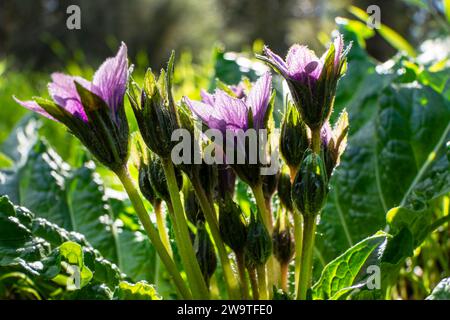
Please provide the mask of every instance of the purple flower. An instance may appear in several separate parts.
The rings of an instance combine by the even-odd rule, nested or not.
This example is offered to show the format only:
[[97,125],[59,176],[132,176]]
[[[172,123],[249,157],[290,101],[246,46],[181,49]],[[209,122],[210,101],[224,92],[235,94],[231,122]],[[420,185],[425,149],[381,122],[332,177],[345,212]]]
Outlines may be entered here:
[[[53,73],[51,76],[52,82],[48,84],[48,90],[51,97],[54,102],[59,108],[63,109],[72,116],[85,122],[89,121],[79,93],[76,86],[76,83],[80,85],[103,100],[115,115],[119,108],[123,107],[123,102],[128,76],[127,47],[123,42],[117,54],[114,58],[107,59],[100,67],[95,74],[92,82],[80,77],[66,75],[61,73]],[[59,112],[54,114],[55,111],[46,109],[46,106],[41,106],[37,101],[22,101],[14,97],[15,101],[23,106],[46,117],[56,121],[65,122],[60,117]]]
[[285,60],[273,52],[267,47],[263,48],[265,56],[259,56],[260,59],[266,62],[286,79],[291,92],[292,97],[295,104],[301,114],[304,121],[312,130],[320,129],[329,117],[332,111],[337,82],[345,70],[346,56],[348,49],[344,51],[344,44],[342,35],[338,35],[327,51],[319,58],[307,46],[295,44],[290,49]]
[[[223,90],[217,89],[214,94],[208,94],[202,91],[202,102],[197,101],[193,101],[185,97],[184,101],[194,114],[199,118],[211,129],[216,129],[222,132],[226,143],[234,143],[234,155],[226,154],[227,161],[242,180],[253,186],[260,182],[260,159],[259,155],[261,151],[258,147],[249,145],[246,141],[244,135],[239,134],[245,132],[249,129],[261,130],[266,128],[268,111],[271,103],[271,76],[268,71],[253,85],[248,94],[240,98],[234,96],[234,92],[227,93]],[[244,163],[236,164],[235,160],[229,161],[230,158],[235,159],[236,155],[238,157],[245,157]],[[256,162],[252,162],[251,158],[256,159]]]
[[252,128],[257,130],[265,128],[265,118],[269,106],[271,93],[271,75],[267,72],[257,81],[251,89],[248,95],[245,95],[241,98],[234,97],[219,89],[216,90],[215,94],[209,94],[204,91],[202,93],[202,102],[191,100],[185,96],[185,102],[194,113],[210,128],[221,130],[224,134],[226,130],[230,130],[235,131],[240,129],[245,131],[251,127],[249,120],[249,112],[252,116],[253,122]]
[[97,158],[100,162],[114,169],[126,162],[128,155],[128,138],[129,130],[124,109],[124,99],[128,78],[128,71],[127,48],[123,42],[116,56],[105,61],[96,72],[92,82],[80,77],[67,75],[60,73],[55,73],[51,75],[52,82],[48,84],[48,89],[51,100],[36,97],[29,101],[22,101],[14,97],[15,101],[26,108],[67,126],[72,133],[80,139]]

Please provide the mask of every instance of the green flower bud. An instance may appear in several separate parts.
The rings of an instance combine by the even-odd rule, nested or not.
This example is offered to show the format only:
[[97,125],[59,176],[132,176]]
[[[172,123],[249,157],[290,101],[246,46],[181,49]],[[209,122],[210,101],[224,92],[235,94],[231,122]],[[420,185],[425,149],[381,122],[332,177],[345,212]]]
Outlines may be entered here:
[[139,168],[139,172],[138,177],[139,187],[142,194],[152,205],[161,200],[157,195],[151,184],[150,177],[149,169],[148,165],[142,164]]
[[204,215],[199,204],[193,188],[191,184],[190,183],[186,183],[183,194],[184,196],[184,207],[186,215],[188,219],[192,224],[196,225],[198,221],[203,221],[205,220]]
[[292,187],[291,195],[294,207],[298,212],[305,216],[316,216],[319,214],[325,203],[328,191],[328,180],[326,171],[323,163],[319,155],[311,152],[304,159],[298,171]]
[[278,182],[278,189],[277,187],[278,196],[282,205],[283,206],[289,211],[293,211],[291,196],[291,185],[290,176],[286,169],[286,167],[284,167],[280,175]]
[[217,258],[215,253],[214,246],[206,229],[204,223],[200,221],[197,224],[197,233],[194,242],[194,248],[199,266],[206,283],[208,284],[211,277],[215,271],[217,266]]
[[[169,204],[171,203],[169,190],[168,190],[166,177],[165,175],[163,166],[160,157],[153,155],[150,160],[149,168],[148,173],[149,171],[150,181],[152,186],[157,196],[164,200],[165,202]],[[183,184],[183,180],[181,172],[175,168],[175,172],[178,188],[181,189]]]
[[229,246],[233,251],[239,253],[243,253],[246,243],[247,234],[247,230],[244,217],[240,208],[231,198],[228,194],[225,199],[219,201],[219,226],[220,232],[223,242]]
[[[295,252],[295,247],[293,234],[291,232],[291,226],[289,221],[286,215],[279,215],[272,235],[273,241],[273,248],[274,254],[277,260],[282,264],[288,264],[291,260]],[[283,219],[283,221],[280,220]]]
[[269,175],[262,175],[263,191],[263,192],[265,199],[271,199],[273,195],[277,188],[278,180],[279,176],[279,172],[275,173],[277,174]]
[[297,169],[300,165],[306,151],[310,146],[309,130],[301,118],[296,108],[289,101],[288,103],[287,111],[284,117],[281,128],[280,141],[279,145],[281,154],[285,163],[287,164],[289,168]]
[[[169,158],[174,144],[171,140],[172,132],[179,128],[178,116],[175,108],[175,104],[172,97],[171,88],[172,84],[171,79],[173,74],[174,54],[172,53],[168,66],[167,73],[162,69],[158,81],[150,69],[146,72],[144,80],[144,87],[142,91],[134,81],[129,85],[129,97],[143,140],[149,148],[151,150],[162,158]],[[140,93],[140,104],[139,101],[139,91]]]
[[322,129],[322,145],[325,168],[327,169],[328,178],[330,178],[335,168],[339,165],[341,156],[345,150],[347,145],[347,138],[349,126],[348,119],[348,113],[344,110],[340,115],[332,131],[329,124],[330,123],[326,123]]
[[247,239],[245,250],[245,254],[249,264],[255,266],[260,266],[265,264],[269,258],[272,253],[272,240],[260,216],[260,214],[252,213],[251,216],[251,220],[248,228]]

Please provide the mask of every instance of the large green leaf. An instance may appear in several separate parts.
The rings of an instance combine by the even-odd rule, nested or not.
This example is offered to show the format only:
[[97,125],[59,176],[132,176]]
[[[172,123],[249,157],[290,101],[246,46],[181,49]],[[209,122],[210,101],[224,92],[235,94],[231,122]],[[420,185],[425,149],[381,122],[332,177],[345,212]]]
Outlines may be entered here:
[[347,251],[325,266],[323,270],[320,278],[314,285],[312,289],[312,295],[313,299],[339,299],[354,283],[370,255],[386,240],[387,235],[381,232],[380,233],[365,239],[349,249]]
[[123,277],[116,266],[101,256],[99,252],[90,246],[83,236],[74,232],[69,232],[42,218],[37,218],[33,213],[22,207],[17,207],[12,204],[7,197],[3,195],[0,199],[0,255],[0,274],[11,271],[25,273],[36,282],[43,282],[41,291],[49,294],[58,288],[73,290],[83,289],[86,294],[90,292],[88,288],[100,285],[112,291]]
[[[15,202],[28,208],[38,216],[63,228],[70,231],[76,231],[85,236],[88,242],[106,258],[118,265],[121,270],[134,281],[143,280],[154,281],[156,260],[154,250],[142,229],[133,212],[126,215],[122,214],[128,209],[128,201],[117,201],[107,196],[101,178],[96,172],[95,164],[91,161],[77,169],[73,169],[66,163],[45,143],[36,138],[36,130],[38,126],[33,121],[24,123],[15,130],[4,149],[8,151],[17,161],[16,168],[0,171],[0,195],[6,194]],[[134,219],[133,225],[123,221],[122,218]],[[16,147],[20,152],[15,153],[12,148],[13,142],[17,143]],[[114,201],[120,205],[111,206]],[[23,139],[24,135],[30,139]]]
[[445,278],[434,288],[432,292],[426,299],[427,300],[450,300],[450,278]]

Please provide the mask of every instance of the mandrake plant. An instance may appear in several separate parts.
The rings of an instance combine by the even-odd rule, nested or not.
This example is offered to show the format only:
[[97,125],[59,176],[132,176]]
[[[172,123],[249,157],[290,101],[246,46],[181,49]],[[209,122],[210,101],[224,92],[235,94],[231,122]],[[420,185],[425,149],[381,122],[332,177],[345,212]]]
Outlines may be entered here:
[[[276,133],[273,117],[276,96],[272,86],[272,73],[267,70],[253,83],[246,79],[234,87],[218,82],[215,92],[201,91],[201,102],[186,97],[176,102],[172,93],[175,56],[173,52],[166,67],[158,75],[149,69],[140,85],[133,78],[127,55],[127,46],[122,43],[115,57],[107,59],[99,68],[91,81],[76,76],[54,73],[48,87],[51,100],[37,97],[29,101],[15,100],[21,105],[63,125],[84,145],[97,160],[117,176],[126,192],[140,223],[175,289],[175,298],[186,299],[338,299],[355,297],[380,298],[389,290],[389,273],[393,274],[405,257],[399,258],[394,254],[409,236],[416,247],[423,240],[416,225],[406,218],[413,215],[416,222],[424,218],[403,204],[388,211],[389,227],[350,246],[326,264],[318,266],[314,258],[322,211],[330,205],[331,181],[346,149],[350,118],[344,108],[338,115],[332,115],[339,81],[346,71],[350,45],[345,46],[343,36],[339,33],[320,58],[306,46],[292,45],[285,60],[266,47],[259,59],[268,65],[285,82],[287,89],[279,139],[274,143],[273,139],[249,139],[248,132],[272,135]],[[71,236],[59,236],[67,240],[51,253],[55,259],[46,259],[41,270],[31,270],[55,282],[62,267],[75,278],[75,291],[87,288],[92,279],[100,283],[105,278],[95,278],[107,270],[123,280],[116,266],[88,262],[103,260],[95,249]],[[134,284],[118,280],[107,288],[115,298],[157,298],[154,288],[144,281]],[[30,225],[23,228],[34,231],[32,214],[12,204],[3,196],[0,208],[8,221],[21,221],[28,216]],[[194,142],[182,151],[201,161],[180,161],[173,159],[177,143],[175,138],[182,129]],[[249,187],[255,205],[245,211],[237,200],[236,189]],[[129,100],[139,131],[130,133],[125,107],[125,98]],[[443,217],[433,222],[423,221],[430,232],[446,223],[448,218]],[[274,164],[281,167],[270,175],[263,170]],[[57,269],[46,269],[47,263],[57,260]],[[222,279],[225,290],[217,290],[217,277]],[[212,163],[206,155],[212,152],[219,161]],[[7,252],[16,261],[17,248]],[[135,180],[129,168],[136,167],[138,174]],[[448,133],[448,126],[440,141],[444,141]],[[272,156],[277,149],[282,157]],[[207,134],[208,130],[215,133],[214,138]],[[74,277],[73,264],[78,265]]]

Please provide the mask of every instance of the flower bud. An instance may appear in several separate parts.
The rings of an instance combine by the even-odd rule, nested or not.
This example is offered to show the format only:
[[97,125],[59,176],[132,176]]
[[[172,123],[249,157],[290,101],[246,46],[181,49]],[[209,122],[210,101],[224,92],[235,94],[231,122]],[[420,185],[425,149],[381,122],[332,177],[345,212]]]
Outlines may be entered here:
[[278,196],[282,205],[283,206],[289,211],[293,211],[291,196],[291,185],[290,176],[288,172],[284,169],[285,167],[284,167],[281,173],[278,182],[278,189],[277,187]]
[[217,266],[217,258],[215,254],[214,246],[207,231],[205,227],[204,222],[199,221],[197,224],[197,232],[194,243],[194,248],[199,266],[206,283],[208,284],[211,277],[215,271]]
[[291,260],[295,252],[295,247],[293,234],[291,232],[291,228],[289,220],[287,219],[287,215],[280,214],[275,225],[272,237],[273,239],[273,248],[274,254],[277,260],[282,264],[288,264]]
[[264,224],[260,215],[261,214],[252,213],[250,223],[248,229],[246,245],[245,250],[246,258],[249,264],[255,266],[260,266],[265,264],[269,258],[272,253],[272,240],[267,229]]
[[298,171],[292,187],[291,196],[294,207],[298,212],[304,216],[316,216],[319,214],[325,203],[328,191],[328,180],[325,168],[320,156],[312,152],[310,152],[304,159]]
[[199,204],[193,188],[191,184],[190,183],[186,183],[183,194],[184,196],[184,207],[186,215],[188,219],[192,224],[196,225],[198,221],[203,221],[205,220],[204,215]]
[[329,180],[335,168],[339,165],[341,156],[345,150],[347,145],[347,138],[349,125],[348,122],[348,113],[344,110],[341,114],[334,127],[332,131],[328,122],[323,126],[321,134],[322,138],[322,146],[323,150],[324,162],[328,177]]
[[144,197],[153,205],[157,202],[162,200],[157,196],[157,195],[153,188],[151,184],[150,178],[149,169],[148,165],[144,164],[139,167],[138,179],[139,185],[139,187],[141,192]]
[[219,228],[220,232],[223,242],[229,246],[234,252],[240,253],[244,252],[246,242],[247,234],[247,230],[242,212],[240,208],[232,199],[230,195],[227,195],[225,198],[219,201]]
[[297,109],[290,103],[288,103],[288,107],[281,126],[280,143],[280,151],[284,161],[288,166],[288,167],[296,170],[300,165],[306,151],[309,147],[310,141],[308,134],[309,129],[301,119]]
[[280,172],[275,173],[277,174],[269,175],[262,175],[262,182],[263,192],[264,198],[269,201],[272,197],[277,188],[278,180]]
[[[168,189],[167,182],[162,163],[161,158],[155,155],[153,155],[150,160],[148,173],[149,171],[150,181],[152,186],[157,196],[164,200],[166,203],[170,204],[171,202],[170,194]],[[175,172],[178,188],[181,189],[183,184],[183,180],[181,172],[175,168]]]
[[235,191],[236,175],[234,171],[229,166],[225,165],[217,165],[218,176],[217,187],[217,198],[220,202],[221,199],[225,199],[227,195],[231,198],[233,198]]
[[174,144],[171,140],[172,132],[179,128],[178,116],[175,108],[175,104],[172,97],[171,88],[172,84],[171,80],[173,73],[174,54],[172,53],[168,66],[167,73],[163,69],[157,81],[150,68],[146,73],[144,79],[144,87],[142,91],[134,81],[130,84],[129,94],[130,102],[134,112],[143,140],[149,148],[151,150],[162,158],[169,158]]

